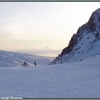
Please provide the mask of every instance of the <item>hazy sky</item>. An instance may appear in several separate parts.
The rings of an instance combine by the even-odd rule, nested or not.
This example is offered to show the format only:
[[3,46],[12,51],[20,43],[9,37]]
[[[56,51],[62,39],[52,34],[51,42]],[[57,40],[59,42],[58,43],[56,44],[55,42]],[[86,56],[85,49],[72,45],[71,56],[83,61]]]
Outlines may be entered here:
[[72,35],[77,32],[77,30],[81,25],[86,23],[89,19],[92,12],[100,7],[100,2],[0,2],[0,49],[2,50],[19,51],[25,51],[30,52],[34,54],[37,54],[45,56],[55,56],[59,54],[63,48],[67,46]]

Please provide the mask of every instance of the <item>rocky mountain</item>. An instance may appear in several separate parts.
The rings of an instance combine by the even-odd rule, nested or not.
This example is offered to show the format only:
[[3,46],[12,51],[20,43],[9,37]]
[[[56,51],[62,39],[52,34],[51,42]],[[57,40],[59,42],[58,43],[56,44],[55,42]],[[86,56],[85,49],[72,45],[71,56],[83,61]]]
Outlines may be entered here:
[[51,64],[62,63],[77,61],[80,61],[88,57],[100,54],[100,8],[94,11],[89,19],[89,21],[80,27],[78,28],[77,33],[73,35],[70,41],[68,46],[63,49],[60,55],[53,60]]

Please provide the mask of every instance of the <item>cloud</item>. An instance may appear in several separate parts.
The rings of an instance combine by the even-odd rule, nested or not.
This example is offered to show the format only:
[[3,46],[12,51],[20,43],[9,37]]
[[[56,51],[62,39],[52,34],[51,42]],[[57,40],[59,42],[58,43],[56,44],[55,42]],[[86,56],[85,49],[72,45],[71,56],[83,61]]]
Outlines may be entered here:
[[9,33],[5,33],[0,31],[0,41],[5,41],[10,40],[10,37],[11,39],[13,35]]

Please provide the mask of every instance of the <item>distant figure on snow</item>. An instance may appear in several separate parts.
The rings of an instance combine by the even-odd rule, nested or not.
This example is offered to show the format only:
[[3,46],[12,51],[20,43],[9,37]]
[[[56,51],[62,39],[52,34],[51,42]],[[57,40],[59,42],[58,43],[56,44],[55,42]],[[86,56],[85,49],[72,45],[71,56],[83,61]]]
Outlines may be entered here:
[[34,63],[34,64],[36,68],[36,60]]
[[24,60],[23,67],[28,67],[28,63],[25,61]]

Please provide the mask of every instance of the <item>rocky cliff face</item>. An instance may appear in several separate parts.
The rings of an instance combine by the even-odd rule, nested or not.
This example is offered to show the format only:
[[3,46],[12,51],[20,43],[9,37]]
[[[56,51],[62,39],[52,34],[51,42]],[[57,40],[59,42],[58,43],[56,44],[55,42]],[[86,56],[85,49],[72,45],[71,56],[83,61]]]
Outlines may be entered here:
[[76,34],[73,35],[69,43],[68,47],[66,47],[62,50],[61,54],[57,57],[55,59],[51,64],[61,63],[70,62],[76,61],[80,61],[86,58],[87,57],[93,56],[99,54],[100,54],[100,8],[98,9],[92,13],[92,14],[88,22],[80,27],[79,28]]

